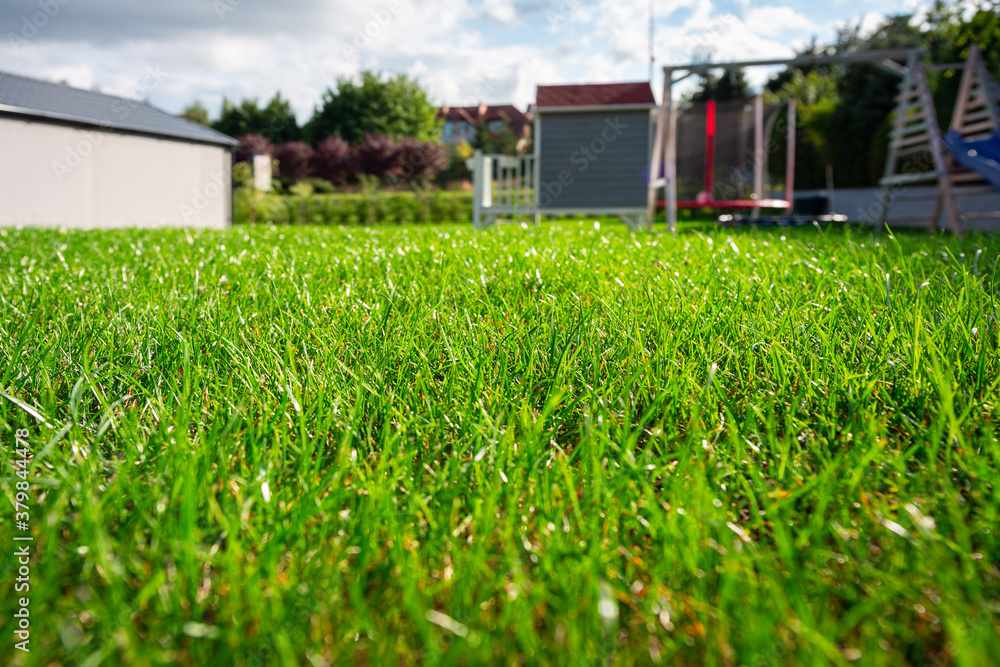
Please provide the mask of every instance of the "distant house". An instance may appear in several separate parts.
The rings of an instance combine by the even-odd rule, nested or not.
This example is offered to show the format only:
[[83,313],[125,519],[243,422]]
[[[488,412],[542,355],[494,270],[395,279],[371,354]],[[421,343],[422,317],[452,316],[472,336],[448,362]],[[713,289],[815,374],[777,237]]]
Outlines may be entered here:
[[160,226],[227,227],[232,221],[231,163],[236,140],[192,121],[160,111],[146,103],[0,72],[0,146],[4,147],[0,164],[0,225],[26,225],[84,227]]
[[532,120],[530,116],[522,112],[512,105],[489,106],[485,104],[471,107],[456,107],[444,106],[439,109],[438,117],[444,121],[442,140],[446,145],[465,141],[471,144],[475,137],[477,128],[480,123],[485,123],[488,132],[495,135],[500,133],[506,128],[511,130],[517,140],[518,152],[523,151],[527,144],[531,134]]

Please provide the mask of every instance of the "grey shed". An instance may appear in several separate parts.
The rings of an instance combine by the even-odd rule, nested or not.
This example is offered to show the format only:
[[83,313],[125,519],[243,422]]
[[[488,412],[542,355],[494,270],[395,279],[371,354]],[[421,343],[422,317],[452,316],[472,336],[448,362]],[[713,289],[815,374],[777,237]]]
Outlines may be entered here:
[[612,214],[628,219],[645,215],[647,199],[647,175],[653,137],[656,103],[648,82],[538,86],[535,120],[535,155],[538,167],[535,185],[538,209],[543,213],[571,213]]

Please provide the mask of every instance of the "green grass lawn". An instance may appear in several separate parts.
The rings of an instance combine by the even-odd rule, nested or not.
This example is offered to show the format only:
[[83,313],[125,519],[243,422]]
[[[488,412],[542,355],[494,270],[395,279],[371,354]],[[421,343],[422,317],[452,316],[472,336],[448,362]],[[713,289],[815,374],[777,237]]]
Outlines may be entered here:
[[[0,558],[0,657],[31,665],[569,664],[782,665],[994,665],[1000,663],[1000,447],[998,443],[1000,238],[873,235],[856,229],[716,230],[630,235],[622,225],[565,222],[475,232],[468,226],[353,228],[240,227],[222,232],[0,230],[0,436],[3,447],[1,545],[12,554],[15,535],[33,535],[30,583],[31,654],[14,649],[16,558]],[[15,529],[16,428],[29,431],[29,533]]]

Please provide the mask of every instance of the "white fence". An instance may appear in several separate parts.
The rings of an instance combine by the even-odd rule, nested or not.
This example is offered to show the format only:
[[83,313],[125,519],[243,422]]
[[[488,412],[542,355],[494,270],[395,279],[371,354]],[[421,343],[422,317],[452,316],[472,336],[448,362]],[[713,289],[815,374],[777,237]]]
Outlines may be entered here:
[[522,216],[532,216],[536,225],[540,218],[535,196],[536,162],[534,155],[516,156],[483,153],[477,150],[473,157],[468,160],[467,164],[473,175],[474,192],[473,207],[473,223],[476,228],[483,228],[499,220],[508,219],[515,221]]
[[494,154],[485,154],[477,150],[472,158],[467,159],[467,165],[473,176],[474,191],[473,202],[473,223],[475,228],[486,228],[495,222],[504,221],[516,222],[522,218],[532,218],[536,225],[540,224],[541,215],[578,215],[616,216],[633,230],[643,229],[646,216],[645,208],[563,208],[539,206],[537,196],[539,177],[537,155],[513,156]]

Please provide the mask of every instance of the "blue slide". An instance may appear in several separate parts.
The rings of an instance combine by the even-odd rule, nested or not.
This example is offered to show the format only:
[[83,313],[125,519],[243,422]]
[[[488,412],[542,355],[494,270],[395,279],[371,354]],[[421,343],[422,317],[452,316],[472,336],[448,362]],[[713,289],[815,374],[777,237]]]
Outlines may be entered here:
[[1000,129],[987,139],[967,143],[955,130],[951,130],[946,133],[944,140],[954,159],[965,168],[978,173],[986,179],[1000,191]]

